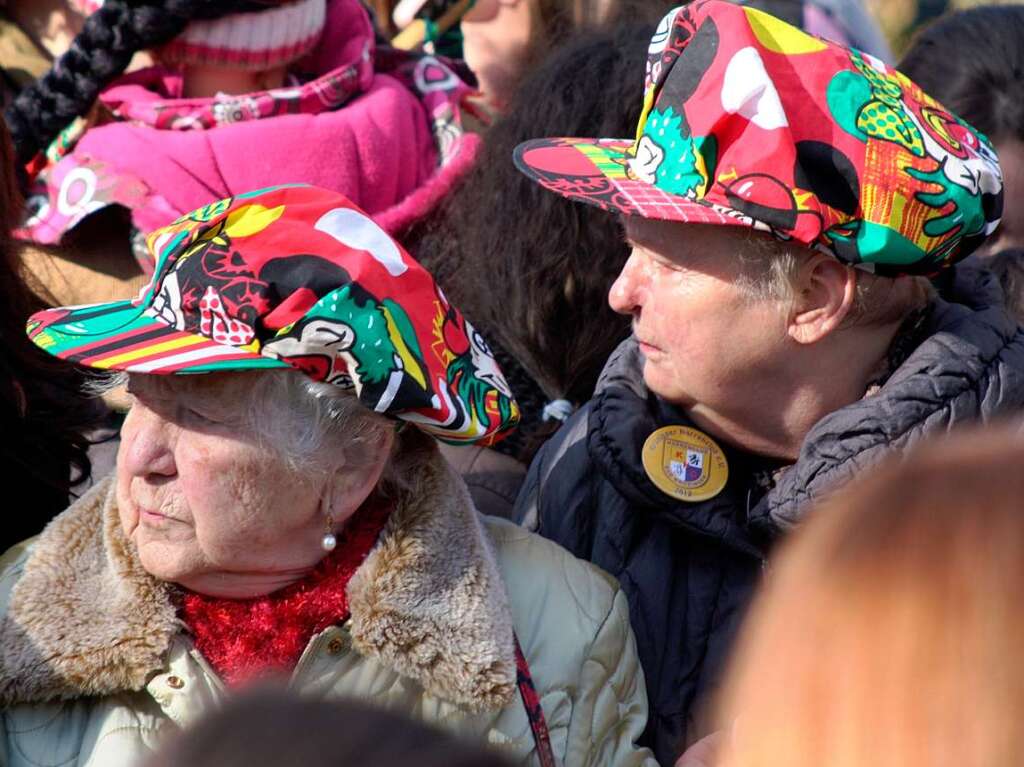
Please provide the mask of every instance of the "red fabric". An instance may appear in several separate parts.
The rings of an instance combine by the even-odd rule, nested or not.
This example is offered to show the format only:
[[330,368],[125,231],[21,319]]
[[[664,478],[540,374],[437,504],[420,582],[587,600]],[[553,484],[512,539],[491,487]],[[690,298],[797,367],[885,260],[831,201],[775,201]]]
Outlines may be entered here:
[[346,589],[350,579],[374,546],[391,510],[389,503],[372,502],[365,505],[355,514],[338,539],[338,547],[326,557],[305,580],[269,595],[247,600],[234,600],[215,598],[189,592],[181,598],[180,617],[193,635],[197,648],[226,683],[237,685],[269,671],[293,669],[313,635],[348,618]]

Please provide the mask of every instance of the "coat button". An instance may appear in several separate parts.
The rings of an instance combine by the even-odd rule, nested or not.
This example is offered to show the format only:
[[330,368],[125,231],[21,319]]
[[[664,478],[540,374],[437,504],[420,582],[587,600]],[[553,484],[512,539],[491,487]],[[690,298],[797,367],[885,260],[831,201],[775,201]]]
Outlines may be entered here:
[[335,637],[328,642],[327,650],[330,655],[339,655],[344,649],[344,643],[341,638]]
[[185,686],[185,682],[178,676],[173,675],[168,677],[166,681],[168,686],[174,689],[181,689]]

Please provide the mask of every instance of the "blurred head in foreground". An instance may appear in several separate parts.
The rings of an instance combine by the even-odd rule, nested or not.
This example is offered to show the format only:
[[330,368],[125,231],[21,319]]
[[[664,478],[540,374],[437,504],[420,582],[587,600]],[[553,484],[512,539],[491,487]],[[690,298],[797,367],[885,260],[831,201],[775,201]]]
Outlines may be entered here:
[[1024,585],[1024,517],[1019,510],[1024,491],[1024,440],[1015,428],[955,435],[916,451],[904,463],[880,469],[836,494],[786,546],[751,617],[726,685],[718,725],[732,733],[720,767],[898,765],[902,767],[1009,764],[1019,756],[1024,740],[1018,719],[1024,704],[1024,667],[1017,661],[1024,637],[1019,595]]
[[307,700],[266,689],[237,699],[220,711],[172,740],[147,763],[145,767],[174,767],[185,765],[192,767],[251,767],[299,765],[306,767],[341,767],[345,765],[362,765],[366,767],[403,767],[410,764],[426,767],[504,767],[508,764],[499,754],[460,742],[452,736],[396,714],[353,701]]

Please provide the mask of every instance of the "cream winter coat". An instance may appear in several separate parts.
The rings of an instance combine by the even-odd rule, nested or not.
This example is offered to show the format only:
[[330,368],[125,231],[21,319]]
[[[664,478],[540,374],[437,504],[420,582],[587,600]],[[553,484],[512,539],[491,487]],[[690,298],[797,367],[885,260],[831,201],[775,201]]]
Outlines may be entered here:
[[[352,618],[313,637],[293,673],[290,685],[307,695],[362,698],[492,744],[520,763],[536,765],[535,743],[516,684],[513,627],[526,655],[548,724],[555,756],[563,765],[612,767],[655,764],[649,753],[632,745],[646,723],[646,699],[624,598],[613,580],[551,543],[506,522],[478,517],[462,483],[433,448],[425,449],[424,458],[375,547],[347,588]],[[0,760],[2,767],[112,767],[130,765],[155,748],[167,732],[198,719],[227,693],[176,618],[171,587],[146,574],[121,529],[109,478],[59,516],[35,541],[10,551],[0,562]]]

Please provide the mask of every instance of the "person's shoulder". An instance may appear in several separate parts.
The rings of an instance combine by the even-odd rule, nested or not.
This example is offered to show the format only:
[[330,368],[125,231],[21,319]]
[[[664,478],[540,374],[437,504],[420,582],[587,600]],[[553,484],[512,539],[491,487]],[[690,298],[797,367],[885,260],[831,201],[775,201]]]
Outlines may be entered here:
[[30,555],[36,536],[14,545],[0,556],[0,616],[6,615],[12,590],[24,571],[25,564]]
[[586,474],[590,459],[587,442],[593,403],[593,399],[571,415],[561,427],[541,446],[530,465],[526,484],[536,491],[544,489],[553,478],[563,484],[569,482],[574,478]]
[[551,541],[497,518],[484,520],[506,590],[515,636],[525,662],[520,664],[520,672],[527,671],[543,710],[556,752],[567,764],[655,765],[647,750],[634,746],[648,716],[644,687],[630,624],[628,604],[616,580],[588,562],[582,561]]
[[27,557],[33,543],[38,536],[34,536],[12,546],[3,553],[0,557],[0,578],[10,570],[23,566],[24,561]]
[[534,616],[534,620],[540,620],[540,613],[551,611],[549,619],[555,622],[575,620],[578,628],[588,634],[596,632],[611,611],[619,586],[615,579],[596,566],[578,558],[557,543],[527,530],[506,520],[487,517],[482,520],[494,548],[497,561],[513,612]]

